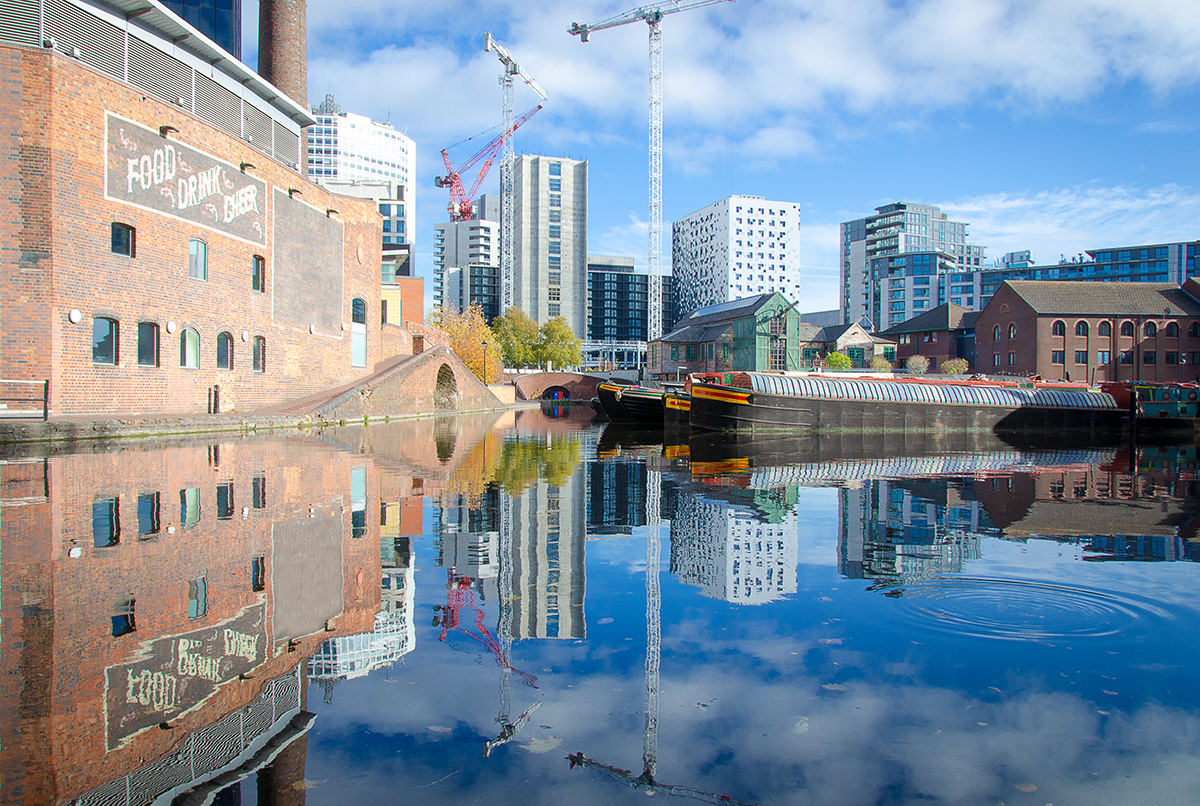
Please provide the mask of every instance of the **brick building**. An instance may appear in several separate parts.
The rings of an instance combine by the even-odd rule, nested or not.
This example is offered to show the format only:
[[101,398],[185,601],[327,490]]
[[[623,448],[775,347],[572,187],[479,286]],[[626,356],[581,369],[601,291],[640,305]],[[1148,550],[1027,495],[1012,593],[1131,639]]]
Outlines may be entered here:
[[973,368],[975,361],[975,322],[979,313],[963,306],[950,302],[904,321],[876,335],[896,342],[895,360],[898,366],[903,367],[907,359],[914,355],[921,355],[929,360],[929,371],[938,372],[941,364],[949,359],[962,358]]
[[1050,380],[1069,379],[1094,383],[1131,380],[1154,382],[1194,381],[1200,372],[1200,281],[1193,277],[1181,286],[1170,283],[1134,283],[1063,281],[1005,281],[976,320],[977,371],[993,374],[1039,375]]
[[0,625],[7,651],[0,653],[0,802],[59,803],[120,777],[169,752],[190,732],[257,700],[267,682],[290,671],[329,637],[369,631],[380,606],[380,468],[372,458],[310,438],[281,441],[246,439],[55,456],[0,464],[4,513],[0,534]]
[[303,98],[303,78],[281,70],[288,86],[281,90],[235,61],[190,26],[163,9],[117,0],[84,5],[68,0],[21,0],[33,11],[0,19],[0,139],[9,145],[0,157],[0,317],[0,379],[49,381],[51,414],[247,411],[362,378],[379,359],[381,225],[375,203],[332,194],[303,177],[303,127],[313,122]]

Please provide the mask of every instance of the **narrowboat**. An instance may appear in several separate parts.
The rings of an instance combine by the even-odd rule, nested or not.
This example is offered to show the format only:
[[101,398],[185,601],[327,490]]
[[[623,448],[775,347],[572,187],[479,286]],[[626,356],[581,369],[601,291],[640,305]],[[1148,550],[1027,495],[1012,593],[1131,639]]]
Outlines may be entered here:
[[600,383],[597,387],[597,397],[593,402],[593,408],[600,414],[612,421],[620,421],[631,422],[635,421],[633,417],[620,402],[618,396],[619,392],[627,387],[623,384],[608,381]]
[[662,425],[664,421],[664,391],[660,389],[653,389],[637,386],[631,386],[620,389],[617,394],[618,401],[635,421],[648,425]]
[[693,427],[718,431],[857,431],[868,432],[923,431],[1051,432],[1120,433],[1124,413],[1111,395],[1080,384],[1053,384],[1034,381],[994,381],[985,379],[956,381],[898,378],[849,378],[809,375],[804,376],[749,372],[733,374],[728,384],[692,384],[690,420]]
[[1155,383],[1128,381],[1104,383],[1102,389],[1113,396],[1119,406],[1128,413],[1130,427],[1132,431],[1144,433],[1160,433],[1176,431],[1186,433],[1193,433],[1200,424],[1200,384],[1179,382]]

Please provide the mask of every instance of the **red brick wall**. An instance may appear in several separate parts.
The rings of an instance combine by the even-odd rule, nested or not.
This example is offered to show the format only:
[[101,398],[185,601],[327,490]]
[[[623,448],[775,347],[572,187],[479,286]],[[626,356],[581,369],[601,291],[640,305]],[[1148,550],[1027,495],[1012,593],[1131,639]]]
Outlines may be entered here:
[[[341,385],[365,375],[379,358],[378,304],[381,239],[379,218],[372,202],[333,195],[246,144],[175,107],[160,102],[58,53],[0,46],[0,72],[5,80],[0,95],[1,134],[20,141],[20,149],[6,149],[0,168],[2,226],[17,234],[18,254],[6,237],[2,266],[4,341],[0,346],[0,378],[51,380],[52,413],[205,413],[211,387],[219,385],[222,408],[247,411]],[[275,320],[275,289],[270,271],[265,294],[250,290],[251,255],[260,254],[273,266],[274,235],[269,225],[265,245],[254,245],[201,226],[104,198],[106,111],[152,128],[168,125],[178,130],[169,137],[232,164],[253,163],[251,173],[267,182],[265,220],[274,221],[275,190],[299,189],[303,201],[319,210],[336,209],[345,227],[340,288],[334,288],[348,329],[314,334]],[[115,317],[120,323],[118,366],[93,365],[91,340],[93,316]],[[350,366],[351,300],[357,296],[368,302],[366,367]],[[137,325],[140,320],[159,324],[160,366],[151,368],[137,365]],[[137,255],[133,258],[111,253],[110,226],[116,220],[136,227]],[[209,249],[208,281],[189,279],[187,260],[190,237],[205,239]],[[200,368],[179,367],[179,336],[185,326],[200,332]],[[216,336],[224,330],[234,335],[234,369],[216,369]],[[252,337],[266,337],[266,373],[251,371]],[[83,313],[79,324],[67,321],[72,308]]]

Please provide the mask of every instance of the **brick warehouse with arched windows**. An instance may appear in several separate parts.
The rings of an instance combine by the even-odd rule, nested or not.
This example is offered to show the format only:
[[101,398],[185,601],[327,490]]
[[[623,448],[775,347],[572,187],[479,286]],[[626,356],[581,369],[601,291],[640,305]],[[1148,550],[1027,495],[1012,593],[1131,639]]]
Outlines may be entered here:
[[354,321],[379,322],[380,217],[373,202],[333,194],[303,178],[303,127],[313,122],[306,108],[161,7],[115,0],[90,5],[64,0],[12,0],[14,12],[0,20],[0,223],[0,379],[49,381],[51,414],[188,413],[250,411],[347,383],[366,375],[381,356],[378,327],[359,333]]

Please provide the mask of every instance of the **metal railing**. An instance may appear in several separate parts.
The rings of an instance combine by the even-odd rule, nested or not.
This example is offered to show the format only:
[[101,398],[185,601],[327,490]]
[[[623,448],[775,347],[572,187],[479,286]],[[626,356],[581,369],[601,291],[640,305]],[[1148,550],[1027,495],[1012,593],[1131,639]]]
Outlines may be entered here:
[[39,381],[0,379],[0,419],[31,419],[40,417],[43,421],[48,420],[49,408],[49,380]]

